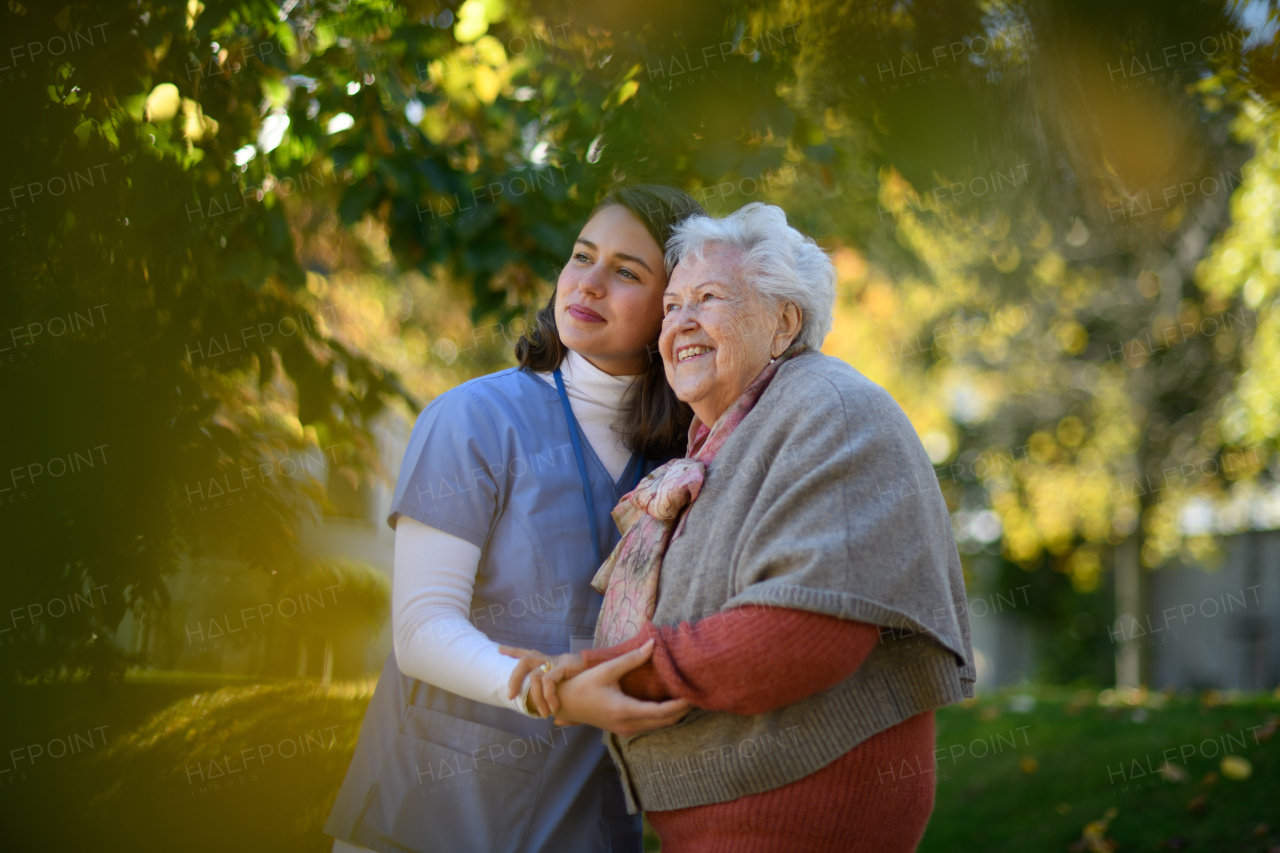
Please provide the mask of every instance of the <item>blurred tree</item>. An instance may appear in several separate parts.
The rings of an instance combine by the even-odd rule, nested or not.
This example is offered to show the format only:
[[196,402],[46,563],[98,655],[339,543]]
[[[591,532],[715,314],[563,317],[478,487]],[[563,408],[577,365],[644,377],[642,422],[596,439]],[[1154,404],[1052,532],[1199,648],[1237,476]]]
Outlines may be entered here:
[[[13,51],[3,99],[22,129],[0,141],[0,171],[9,190],[0,309],[8,334],[0,392],[6,407],[0,442],[9,458],[2,524],[12,566],[4,591],[21,644],[6,664],[24,676],[86,669],[119,672],[126,660],[111,639],[125,612],[166,607],[165,574],[209,548],[287,577],[303,570],[295,544],[298,520],[325,502],[313,462],[325,461],[358,476],[377,462],[368,424],[389,399],[419,405],[380,359],[413,371],[429,351],[440,370],[417,384],[428,395],[491,364],[570,247],[578,225],[602,189],[624,177],[710,182],[744,161],[757,170],[780,160],[772,126],[794,121],[774,93],[797,37],[778,36],[766,63],[740,43],[747,19],[728,4],[665,12],[693,30],[614,36],[615,9],[557,6],[541,13],[499,0],[434,3],[118,2],[8,5],[3,15]],[[676,77],[681,47],[697,51],[706,40],[743,96],[730,104],[715,90],[700,100],[720,107],[713,131],[703,128],[698,102],[639,83]],[[424,312],[446,304],[466,286],[473,327]],[[91,592],[99,603],[55,619],[38,603]],[[499,333],[481,337],[476,321],[497,316]],[[404,344],[369,336],[383,326]],[[100,459],[93,470],[75,452]]]
[[[985,3],[962,15],[955,4],[884,4],[857,16],[838,4],[817,4],[808,31],[822,34],[804,63],[807,88],[832,111],[851,120],[846,145],[869,151],[880,173],[877,203],[846,193],[816,206],[829,222],[858,221],[860,231],[843,238],[861,253],[846,260],[853,291],[830,347],[895,390],[920,429],[953,505],[962,550],[996,549],[1026,570],[1045,565],[1067,574],[1078,593],[1091,593],[1115,566],[1116,630],[1130,638],[1145,613],[1142,566],[1153,569],[1176,555],[1206,559],[1212,542],[1180,521],[1191,495],[1220,496],[1233,481],[1265,476],[1277,431],[1219,428],[1243,361],[1272,362],[1253,338],[1261,294],[1242,303],[1229,284],[1203,289],[1196,284],[1197,261],[1228,225],[1228,200],[1249,173],[1252,138],[1231,139],[1227,128],[1242,108],[1255,111],[1262,96],[1247,84],[1227,87],[1253,65],[1246,34],[1227,3],[1024,3]],[[1127,643],[1117,657],[1117,679],[1129,685],[1144,679],[1137,643]]]
[[[111,637],[127,610],[166,607],[164,576],[207,542],[268,572],[291,575],[302,566],[294,547],[296,520],[323,500],[323,490],[310,474],[323,453],[368,464],[367,423],[387,398],[404,392],[379,365],[335,340],[325,306],[305,290],[280,188],[326,177],[309,156],[276,156],[269,108],[294,86],[289,65],[324,44],[270,3],[110,3],[9,5],[3,14],[12,70],[4,89],[5,109],[20,130],[5,135],[0,167],[8,194],[0,312],[5,322],[5,369],[0,375],[0,445],[6,454],[2,532],[9,566],[3,585],[12,649],[5,666],[25,676],[91,669],[100,675],[119,671],[125,660]],[[252,511],[230,511],[236,492],[253,494]],[[263,152],[253,170],[235,165],[247,150]],[[92,608],[74,596],[93,590]]]

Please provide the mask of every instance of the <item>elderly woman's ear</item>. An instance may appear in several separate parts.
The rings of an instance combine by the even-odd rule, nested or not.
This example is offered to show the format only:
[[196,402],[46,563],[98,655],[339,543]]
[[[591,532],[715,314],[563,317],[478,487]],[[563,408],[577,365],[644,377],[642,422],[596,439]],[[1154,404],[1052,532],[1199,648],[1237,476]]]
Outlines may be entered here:
[[782,354],[795,340],[799,334],[803,323],[803,316],[800,308],[795,302],[785,302],[779,307],[778,319],[770,352],[771,358],[775,358]]

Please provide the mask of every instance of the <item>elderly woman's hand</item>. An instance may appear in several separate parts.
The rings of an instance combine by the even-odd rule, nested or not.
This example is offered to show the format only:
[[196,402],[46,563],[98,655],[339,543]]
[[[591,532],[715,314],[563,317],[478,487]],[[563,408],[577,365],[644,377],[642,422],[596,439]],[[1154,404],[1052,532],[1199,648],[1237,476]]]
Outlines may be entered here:
[[[601,665],[587,668],[580,654],[570,653],[553,658],[540,652],[501,646],[499,651],[521,661],[512,675],[508,694],[514,699],[526,674],[532,672],[528,701],[544,717],[554,715],[556,723],[562,725],[586,724],[627,737],[667,727],[682,719],[693,707],[686,700],[678,699],[661,702],[651,702],[632,698],[622,692],[619,682],[625,674],[644,664],[652,654],[653,641]],[[552,663],[549,670],[542,669],[546,662]]]
[[552,669],[543,681],[544,697],[555,714],[558,722],[583,723],[626,737],[630,737],[670,726],[681,720],[694,707],[684,699],[653,702],[636,699],[623,693],[619,683],[624,675],[645,663],[652,654],[654,643],[651,639],[644,645],[614,659],[589,668],[572,677],[567,677],[569,666],[561,674]]

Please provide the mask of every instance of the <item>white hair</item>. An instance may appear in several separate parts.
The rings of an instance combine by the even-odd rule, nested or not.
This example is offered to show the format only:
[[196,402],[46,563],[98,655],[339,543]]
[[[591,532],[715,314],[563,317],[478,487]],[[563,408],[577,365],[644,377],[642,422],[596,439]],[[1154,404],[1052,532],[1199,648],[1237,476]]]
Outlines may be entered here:
[[794,303],[800,308],[803,323],[795,341],[818,350],[831,329],[837,278],[835,267],[825,251],[812,240],[788,224],[785,212],[775,205],[753,202],[722,218],[699,215],[688,217],[674,228],[666,248],[665,263],[669,275],[676,265],[688,257],[704,260],[704,251],[711,246],[723,246],[741,250],[739,278],[775,304]]

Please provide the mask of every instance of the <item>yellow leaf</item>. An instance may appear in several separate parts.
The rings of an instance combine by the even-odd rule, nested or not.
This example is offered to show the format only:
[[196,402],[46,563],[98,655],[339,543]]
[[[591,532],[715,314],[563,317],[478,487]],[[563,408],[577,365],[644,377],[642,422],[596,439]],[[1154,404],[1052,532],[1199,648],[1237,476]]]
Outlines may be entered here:
[[498,74],[491,68],[482,64],[474,69],[474,88],[477,98],[485,104],[492,104],[501,90],[501,80]]
[[620,87],[618,100],[618,104],[624,103],[638,92],[640,83],[636,80],[632,80],[625,83]]
[[481,0],[466,0],[459,9],[457,21],[454,27],[454,35],[460,43],[468,43],[474,41],[487,32],[490,20],[486,12],[486,4]]
[[146,121],[153,123],[161,123],[170,120],[177,114],[181,101],[181,97],[178,89],[173,83],[164,83],[155,87],[148,97],[145,105],[144,114]]
[[474,47],[477,57],[482,61],[496,68],[506,64],[507,58],[501,42],[490,35],[485,35],[476,40]]
[[206,134],[213,136],[217,134],[218,123],[214,120],[205,116],[200,105],[196,101],[183,98],[181,105],[184,118],[183,128],[184,136],[192,142],[200,142]]
[[1220,769],[1223,776],[1236,781],[1242,781],[1248,779],[1252,774],[1252,766],[1250,761],[1242,756],[1233,755],[1224,756],[1220,763]]

